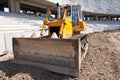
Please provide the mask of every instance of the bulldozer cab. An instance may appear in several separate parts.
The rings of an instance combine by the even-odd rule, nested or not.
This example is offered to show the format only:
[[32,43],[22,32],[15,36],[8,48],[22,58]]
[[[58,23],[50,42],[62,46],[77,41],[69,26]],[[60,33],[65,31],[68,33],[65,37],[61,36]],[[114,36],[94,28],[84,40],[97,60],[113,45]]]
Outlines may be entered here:
[[60,38],[69,38],[73,36],[73,34],[78,32],[78,33],[83,30],[85,30],[85,26],[86,27],[84,22],[82,20],[82,15],[81,6],[79,5],[63,5],[61,6],[57,6],[57,9],[54,8],[54,9],[55,10],[51,9],[48,11],[47,12],[45,21],[43,22],[43,26],[42,30],[40,34],[42,35],[44,34],[44,30],[46,25],[48,26],[48,36],[52,36],[52,35],[55,31],[57,37],[58,36]]
[[81,12],[81,6],[79,5],[68,5],[64,6],[58,6],[58,11],[56,8],[57,12],[57,14],[55,11],[51,11],[54,12],[50,14],[48,18],[48,20],[53,21],[57,19],[62,19],[64,14],[64,9],[68,10],[67,11],[66,17],[68,18],[71,17],[72,19],[72,25],[73,27],[77,24],[80,19],[82,19],[82,12],[81,14],[82,10]]
[[[62,18],[64,13],[63,10],[64,9],[65,9],[66,7],[67,11],[66,17],[71,17],[72,19],[72,25],[73,27],[78,23],[81,18],[82,20],[82,15],[81,6],[79,5],[68,5],[66,6],[59,11],[59,7],[58,10],[58,16],[62,16],[61,17]],[[60,14],[62,15],[59,15]],[[58,17],[58,18],[59,18],[59,17]]]
[[[62,38],[67,38],[72,37],[73,33],[73,28],[76,28],[78,31],[79,32],[81,31],[77,29],[81,28],[79,26],[81,25],[78,25],[80,21],[81,19],[82,21],[81,7],[80,5],[67,5],[63,6],[58,6],[58,7],[57,11],[58,9],[56,17],[54,17],[58,19],[56,19],[51,21],[51,19],[49,23],[54,25],[49,25],[48,23],[49,28],[50,27],[52,26],[52,28],[50,28],[50,32],[51,31],[53,31],[49,33],[53,33],[54,31],[52,30],[51,29],[55,28],[54,29],[56,30],[57,28],[57,32],[55,31],[56,32],[58,36],[59,34],[62,35]],[[60,22],[61,19],[61,21],[60,25],[58,25],[56,25],[60,27],[53,27],[54,26],[56,26],[55,22],[58,23],[56,22]],[[70,31],[67,31],[68,30]]]

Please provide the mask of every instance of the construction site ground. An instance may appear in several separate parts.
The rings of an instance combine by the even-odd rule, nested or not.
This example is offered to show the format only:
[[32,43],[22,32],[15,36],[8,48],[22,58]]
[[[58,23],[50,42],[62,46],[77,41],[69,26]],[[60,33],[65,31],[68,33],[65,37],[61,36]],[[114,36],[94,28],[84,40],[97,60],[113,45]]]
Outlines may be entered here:
[[52,72],[45,70],[41,68],[28,65],[22,65],[11,63],[10,61],[4,62],[0,62],[0,80],[120,80],[120,30],[115,30],[117,31],[109,31],[94,33],[86,34],[85,37],[87,40],[89,44],[89,46],[87,54],[85,58],[82,63],[80,72],[80,76],[79,78],[75,78],[68,76]]

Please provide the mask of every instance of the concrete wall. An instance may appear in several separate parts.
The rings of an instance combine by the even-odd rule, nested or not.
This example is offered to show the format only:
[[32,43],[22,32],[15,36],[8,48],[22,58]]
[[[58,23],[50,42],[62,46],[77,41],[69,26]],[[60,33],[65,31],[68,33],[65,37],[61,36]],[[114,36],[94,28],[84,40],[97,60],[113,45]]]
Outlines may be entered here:
[[31,31],[27,31],[27,32],[22,31],[20,32],[12,32],[4,33],[0,33],[0,38],[1,36],[0,41],[0,55],[2,55],[6,53],[7,52],[13,52],[13,48],[12,43],[13,45],[12,38],[17,37],[22,37],[20,36],[24,37],[22,36],[27,37],[31,37],[31,36],[34,32],[38,38],[39,36],[40,31],[34,31],[36,32]]
[[5,45],[4,34],[0,34],[0,55],[2,55],[4,53],[5,49]]

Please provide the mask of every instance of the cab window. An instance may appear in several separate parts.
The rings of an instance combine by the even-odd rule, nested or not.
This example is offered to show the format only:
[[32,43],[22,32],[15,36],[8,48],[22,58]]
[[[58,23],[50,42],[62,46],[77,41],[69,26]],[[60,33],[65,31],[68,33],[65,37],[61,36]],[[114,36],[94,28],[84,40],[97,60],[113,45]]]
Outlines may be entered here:
[[72,6],[72,26],[74,26],[78,23],[79,19],[78,6]]

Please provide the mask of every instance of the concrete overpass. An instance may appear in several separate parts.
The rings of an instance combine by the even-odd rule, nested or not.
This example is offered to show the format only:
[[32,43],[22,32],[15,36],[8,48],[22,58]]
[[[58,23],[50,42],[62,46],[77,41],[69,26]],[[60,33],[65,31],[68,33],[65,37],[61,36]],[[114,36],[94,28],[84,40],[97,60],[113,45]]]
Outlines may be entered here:
[[[26,14],[30,14],[27,12],[30,11],[32,12],[32,15],[37,15],[35,14],[40,13],[41,16],[41,13],[45,13],[47,9],[48,8],[52,8],[56,6],[56,2],[60,2],[61,1],[61,5],[63,2],[65,5],[65,2],[68,2],[69,5],[69,1],[60,0],[57,1],[53,0],[0,0],[0,10],[4,11],[4,7],[8,7],[9,8],[9,12],[16,13],[20,13],[20,10],[22,10],[22,13]],[[103,13],[99,13],[87,11],[84,10],[83,12],[83,16],[85,20],[120,20],[120,14],[115,14],[105,13],[107,14]]]
[[5,8],[3,7],[8,7],[10,12],[16,13],[20,13],[20,10],[25,10],[23,11],[27,10],[31,10],[35,12],[45,12],[47,8],[51,8],[56,6],[57,5],[53,3],[46,0],[0,0],[0,7],[1,5],[0,10],[3,10]]
[[114,20],[120,20],[120,14],[109,14],[101,13],[93,12],[83,11],[83,15],[85,20],[111,20],[109,21]]

